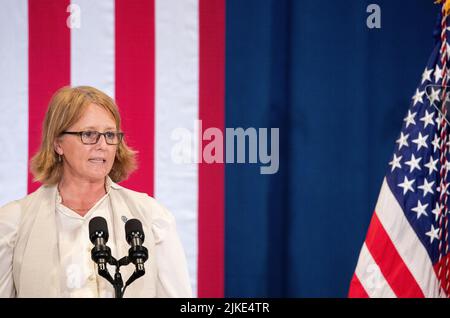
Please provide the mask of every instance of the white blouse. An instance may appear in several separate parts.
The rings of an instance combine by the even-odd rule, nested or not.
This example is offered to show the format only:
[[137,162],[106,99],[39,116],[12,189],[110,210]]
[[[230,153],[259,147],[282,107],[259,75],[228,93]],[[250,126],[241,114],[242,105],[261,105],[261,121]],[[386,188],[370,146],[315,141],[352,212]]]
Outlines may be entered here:
[[[56,217],[60,262],[62,268],[61,289],[63,297],[96,297],[109,298],[114,297],[114,290],[109,282],[98,275],[95,263],[91,259],[91,254],[92,244],[89,239],[89,222],[93,217],[100,216],[106,219],[107,224],[111,225],[111,210],[107,193],[89,210],[85,216],[81,216],[61,203],[61,197],[57,194],[56,211]],[[117,258],[119,257],[116,253],[115,235],[113,231],[109,231],[109,239],[107,244],[111,249],[112,255]],[[114,276],[114,268],[108,265],[109,272]]]

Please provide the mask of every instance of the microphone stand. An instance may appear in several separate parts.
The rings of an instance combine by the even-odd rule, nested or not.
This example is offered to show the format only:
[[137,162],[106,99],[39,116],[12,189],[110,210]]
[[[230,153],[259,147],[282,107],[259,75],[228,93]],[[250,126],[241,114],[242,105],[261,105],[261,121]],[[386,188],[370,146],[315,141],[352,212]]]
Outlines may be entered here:
[[[97,266],[98,264],[98,274],[102,277],[106,279],[114,288],[115,294],[115,298],[123,298],[124,293],[127,287],[138,278],[144,275],[145,271],[143,264],[136,265],[136,269],[124,285],[120,269],[121,266],[126,266],[131,263],[130,257],[126,256],[117,261],[114,257],[110,255],[110,250],[107,258],[99,258],[95,257],[100,253],[94,247],[91,252],[92,259],[98,259]],[[106,265],[106,263],[116,267],[114,278],[110,274]]]

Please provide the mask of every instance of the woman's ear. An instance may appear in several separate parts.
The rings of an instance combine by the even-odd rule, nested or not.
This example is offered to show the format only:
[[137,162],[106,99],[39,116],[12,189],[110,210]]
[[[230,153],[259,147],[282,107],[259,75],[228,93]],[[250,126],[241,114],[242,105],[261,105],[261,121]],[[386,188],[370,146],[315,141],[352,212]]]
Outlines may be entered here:
[[54,149],[57,154],[62,155],[63,155],[63,150],[60,144],[60,142],[57,138],[54,142]]

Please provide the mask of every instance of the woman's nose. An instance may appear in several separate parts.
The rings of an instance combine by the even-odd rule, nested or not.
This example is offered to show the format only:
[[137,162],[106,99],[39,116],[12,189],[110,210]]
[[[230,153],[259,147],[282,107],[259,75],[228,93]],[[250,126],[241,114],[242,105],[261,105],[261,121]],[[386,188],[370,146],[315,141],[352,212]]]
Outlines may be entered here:
[[105,148],[107,145],[106,141],[106,137],[105,135],[101,135],[97,143],[96,144],[96,148]]

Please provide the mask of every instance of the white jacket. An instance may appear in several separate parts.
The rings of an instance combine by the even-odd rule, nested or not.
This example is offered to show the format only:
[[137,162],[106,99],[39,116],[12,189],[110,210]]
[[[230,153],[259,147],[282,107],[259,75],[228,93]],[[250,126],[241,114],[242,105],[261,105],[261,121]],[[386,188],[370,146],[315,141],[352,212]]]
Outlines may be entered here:
[[[11,202],[0,209],[0,297],[61,297],[60,285],[61,269],[58,253],[58,246],[55,216],[56,186],[42,186],[36,191],[20,200]],[[144,231],[146,235],[144,245],[149,250],[149,260],[145,263],[146,273],[127,288],[125,297],[192,297],[185,256],[176,232],[174,217],[161,205],[147,194],[135,192],[110,181],[111,189],[109,193],[114,219],[115,233],[124,233],[124,223],[120,220],[124,215],[127,219],[136,218],[142,222]],[[171,240],[170,251],[162,253],[173,258],[167,260],[166,264],[173,264],[168,268],[158,268],[155,251],[163,240]],[[124,238],[117,241],[118,255],[127,255],[129,247]],[[127,279],[134,270],[134,266],[121,267],[122,278]],[[170,280],[161,280],[160,271],[170,276]],[[165,229],[157,232],[158,227]]]

